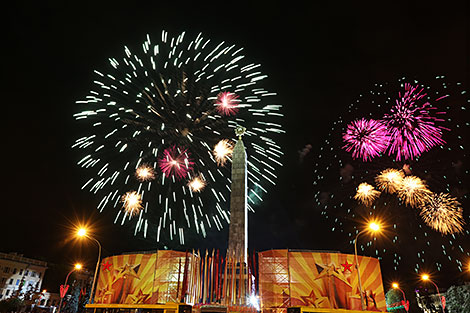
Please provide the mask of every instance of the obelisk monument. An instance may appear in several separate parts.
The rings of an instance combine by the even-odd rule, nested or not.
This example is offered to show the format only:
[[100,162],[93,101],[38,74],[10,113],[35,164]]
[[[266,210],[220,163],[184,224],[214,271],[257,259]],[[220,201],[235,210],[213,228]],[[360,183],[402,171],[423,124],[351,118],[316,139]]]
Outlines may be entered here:
[[231,193],[230,204],[230,214],[229,237],[227,257],[231,257],[241,261],[247,263],[248,234],[247,205],[247,158],[243,141],[242,140],[242,136],[245,132],[246,128],[241,126],[237,126],[235,132],[238,137],[238,140],[233,150],[232,155]]

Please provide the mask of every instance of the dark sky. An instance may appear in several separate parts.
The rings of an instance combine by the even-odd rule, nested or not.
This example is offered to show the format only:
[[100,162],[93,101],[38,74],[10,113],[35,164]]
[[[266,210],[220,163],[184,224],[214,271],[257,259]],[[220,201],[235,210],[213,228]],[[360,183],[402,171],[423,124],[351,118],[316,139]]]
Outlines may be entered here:
[[[4,10],[4,17],[7,21],[6,35],[3,39],[5,89],[2,96],[3,129],[4,199],[0,223],[0,251],[15,251],[57,263],[71,263],[80,258],[86,259],[92,265],[97,249],[90,244],[80,244],[68,239],[71,225],[79,221],[93,221],[97,237],[103,243],[105,255],[130,251],[156,249],[155,243],[132,237],[130,228],[112,226],[112,215],[96,213],[96,199],[79,189],[84,180],[76,163],[79,156],[70,148],[76,136],[72,114],[77,112],[75,101],[84,97],[92,84],[93,70],[105,66],[108,58],[122,55],[124,45],[139,46],[147,33],[158,36],[163,28],[173,34],[185,31],[193,35],[200,32],[216,41],[226,41],[245,47],[245,53],[261,64],[265,73],[269,75],[268,89],[276,91],[284,107],[286,136],[280,143],[285,153],[284,168],[279,173],[279,184],[266,196],[266,200],[250,218],[250,249],[262,250],[273,248],[336,249],[337,243],[321,233],[329,228],[312,209],[312,165],[307,157],[303,163],[298,162],[300,150],[307,144],[319,145],[334,119],[361,92],[368,90],[372,83],[395,80],[403,75],[425,77],[444,75],[455,81],[464,81],[468,86],[470,75],[470,54],[469,7],[460,2],[441,2],[437,5],[411,3],[371,5],[333,2],[306,5],[289,2],[262,4],[234,2],[205,5],[193,0],[191,5],[180,2],[164,1],[128,1],[124,4],[114,3],[52,2],[48,1],[32,2],[17,1]],[[210,235],[208,240],[194,240],[192,246],[224,248],[226,233]]]

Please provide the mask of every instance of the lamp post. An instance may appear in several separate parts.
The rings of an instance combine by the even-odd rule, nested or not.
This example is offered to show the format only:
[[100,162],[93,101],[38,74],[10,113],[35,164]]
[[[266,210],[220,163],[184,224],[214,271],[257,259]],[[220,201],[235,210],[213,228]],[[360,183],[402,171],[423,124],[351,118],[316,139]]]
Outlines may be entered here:
[[89,301],[90,305],[91,304],[93,299],[93,295],[95,284],[97,274],[99,266],[101,259],[101,252],[102,248],[100,242],[95,238],[89,235],[88,234],[86,229],[85,228],[81,228],[77,231],[77,235],[80,237],[85,237],[91,239],[95,242],[96,242],[99,248],[98,258],[97,261],[93,279],[92,284]]
[[369,223],[368,228],[363,230],[357,234],[354,241],[355,257],[355,267],[357,271],[360,296],[361,302],[361,310],[363,311],[365,310],[364,299],[362,288],[361,278],[359,266],[358,262],[357,247],[357,243],[358,237],[362,234],[367,231],[371,231],[376,232],[380,230],[380,225],[374,222],[370,222],[372,223]]
[[428,274],[423,274],[421,277],[422,280],[425,281],[430,281],[435,287],[437,291],[439,299],[441,304],[442,312],[445,313],[445,297],[440,295],[439,289],[436,283],[431,280]]
[[82,265],[78,263],[77,263],[71,271],[67,274],[64,285],[61,286],[60,294],[60,298],[59,307],[57,313],[60,313],[61,308],[63,299],[64,298],[68,288],[67,283],[70,274],[76,270],[80,270],[82,267]]
[[398,283],[393,283],[392,286],[394,289],[397,289],[401,291],[403,296],[403,304],[404,306],[406,311],[408,312],[409,307],[407,303],[406,296],[403,290],[400,288],[399,287]]

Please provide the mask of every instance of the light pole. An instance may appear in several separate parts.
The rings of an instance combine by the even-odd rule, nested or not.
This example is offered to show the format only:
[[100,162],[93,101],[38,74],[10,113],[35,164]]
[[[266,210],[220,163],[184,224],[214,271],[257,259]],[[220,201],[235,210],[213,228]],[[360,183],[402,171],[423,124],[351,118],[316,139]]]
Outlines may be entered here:
[[357,271],[359,288],[361,303],[361,310],[363,311],[365,310],[363,293],[362,288],[361,278],[359,266],[358,262],[357,247],[357,241],[359,236],[365,232],[368,231],[376,232],[380,230],[380,225],[374,222],[370,222],[372,223],[369,223],[368,228],[363,230],[357,234],[354,241],[355,257],[355,267]]
[[400,289],[398,283],[393,283],[392,286],[395,289],[397,289],[401,291],[403,296],[403,304],[405,308],[406,311],[408,312],[409,307],[408,306],[405,293],[404,292],[401,288]]
[[93,279],[92,284],[89,301],[90,305],[91,304],[93,299],[93,295],[96,278],[99,266],[101,259],[101,252],[102,248],[100,242],[95,238],[89,235],[88,234],[86,229],[84,228],[80,228],[77,232],[77,236],[81,237],[85,237],[91,239],[96,242],[99,248],[98,259],[97,261]]
[[431,280],[428,274],[423,274],[421,277],[422,280],[425,281],[430,281],[436,288],[441,305],[442,311],[444,313],[445,313],[445,304],[444,306],[445,297],[440,295],[439,289],[436,283]]
[[[64,298],[68,288],[67,287],[67,282],[70,275],[70,274],[76,270],[80,270],[82,267],[82,265],[78,263],[77,263],[71,271],[67,274],[64,285],[61,286],[60,294],[60,298],[59,307],[57,313],[60,313],[61,308],[63,299]],[[63,292],[61,291],[64,290]]]

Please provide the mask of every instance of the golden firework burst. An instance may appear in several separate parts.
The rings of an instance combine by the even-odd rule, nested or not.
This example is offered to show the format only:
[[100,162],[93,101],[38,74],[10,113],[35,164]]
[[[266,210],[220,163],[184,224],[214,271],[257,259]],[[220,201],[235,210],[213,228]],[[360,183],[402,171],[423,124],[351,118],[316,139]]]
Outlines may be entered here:
[[135,175],[139,181],[146,181],[154,179],[155,175],[154,169],[151,167],[147,165],[140,165],[136,170]]
[[426,224],[433,229],[445,235],[463,232],[463,226],[465,223],[463,217],[463,210],[460,203],[457,199],[446,193],[432,193],[426,197],[425,205],[422,205],[420,215]]
[[123,195],[121,200],[123,203],[124,210],[130,215],[135,215],[139,213],[142,208],[142,202],[141,195],[134,191],[130,191]]
[[406,176],[402,181],[400,188],[396,191],[399,197],[405,204],[415,208],[419,207],[424,204],[427,196],[431,193],[427,187],[426,183],[418,177],[414,176]]
[[373,186],[365,182],[360,184],[357,188],[357,190],[356,194],[353,198],[367,206],[369,206],[380,196],[381,192],[376,190],[375,190]]
[[219,166],[223,166],[226,162],[228,157],[232,154],[233,150],[233,146],[231,142],[226,139],[224,139],[220,141],[214,146],[213,152],[214,158],[215,156],[216,161]]
[[194,192],[201,192],[204,188],[206,186],[206,182],[201,176],[197,176],[188,182],[188,187]]
[[390,194],[395,193],[401,187],[403,180],[405,176],[403,171],[390,168],[382,171],[375,177],[375,181],[378,188],[379,189]]

